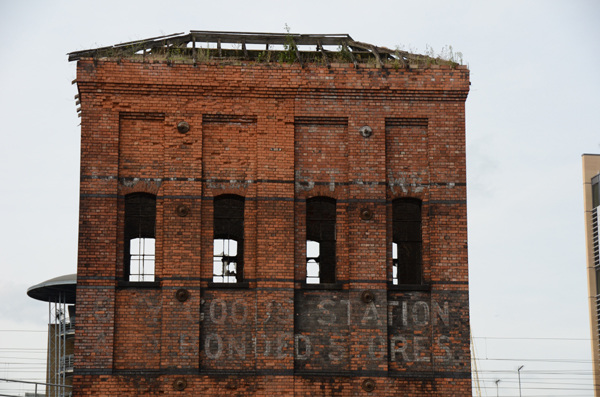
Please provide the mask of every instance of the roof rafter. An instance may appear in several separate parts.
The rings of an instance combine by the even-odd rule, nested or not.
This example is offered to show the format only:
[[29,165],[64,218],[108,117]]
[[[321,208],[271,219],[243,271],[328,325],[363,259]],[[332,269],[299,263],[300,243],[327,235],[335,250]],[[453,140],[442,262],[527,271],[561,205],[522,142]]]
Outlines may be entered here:
[[[422,55],[377,46],[367,43],[356,41],[348,34],[311,34],[203,31],[193,30],[188,33],[178,33],[91,49],[72,52],[68,54],[70,62],[85,58],[134,58],[141,56],[144,60],[151,55],[166,57],[168,63],[172,63],[172,57],[177,56],[186,57],[195,64],[201,59],[213,58],[257,59],[258,50],[247,45],[263,45],[267,53],[271,52],[270,46],[281,46],[282,50],[273,50],[276,52],[291,51],[293,58],[303,66],[307,62],[323,62],[330,68],[330,63],[340,59],[353,63],[356,68],[361,63],[374,63],[381,69],[390,61],[403,66],[413,63],[434,61],[439,62],[448,62]],[[337,51],[325,50],[324,46],[337,46]],[[206,43],[210,46],[205,50],[198,46],[199,43]],[[315,46],[314,50],[299,47]],[[294,62],[292,58],[287,58],[287,62]]]

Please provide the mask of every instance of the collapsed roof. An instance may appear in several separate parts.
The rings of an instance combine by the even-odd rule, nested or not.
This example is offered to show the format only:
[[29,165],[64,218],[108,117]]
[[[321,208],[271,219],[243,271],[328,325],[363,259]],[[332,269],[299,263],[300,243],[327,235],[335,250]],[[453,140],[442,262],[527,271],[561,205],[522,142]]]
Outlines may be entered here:
[[84,58],[107,59],[138,59],[143,61],[164,60],[170,63],[197,63],[209,60],[221,61],[234,60],[244,60],[261,62],[318,63],[329,65],[333,62],[342,63],[353,63],[356,68],[360,64],[373,64],[376,68],[391,65],[403,67],[413,64],[448,64],[456,67],[458,63],[424,55],[414,54],[400,50],[396,50],[356,41],[347,34],[312,34],[225,32],[206,31],[190,31],[190,33],[180,33],[140,40],[87,50],[77,51],[69,53],[69,61],[76,61]]

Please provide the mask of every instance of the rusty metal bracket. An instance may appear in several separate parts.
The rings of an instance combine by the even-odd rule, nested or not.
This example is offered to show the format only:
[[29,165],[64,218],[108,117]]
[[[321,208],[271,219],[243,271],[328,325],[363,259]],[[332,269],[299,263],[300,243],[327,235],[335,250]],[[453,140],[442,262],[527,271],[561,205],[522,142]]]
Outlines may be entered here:
[[364,137],[367,138],[371,136],[372,136],[373,132],[372,128],[369,126],[364,126],[359,129],[360,134]]
[[177,290],[175,294],[176,299],[180,302],[185,302],[190,296],[190,294],[188,290],[183,288],[181,288]]
[[374,293],[370,290],[366,290],[361,293],[361,298],[362,302],[366,303],[370,303],[375,301],[375,297]]
[[174,380],[173,385],[173,389],[176,391],[181,391],[185,390],[187,386],[187,381],[184,379],[186,378],[178,378]]
[[181,217],[185,217],[189,214],[190,210],[188,206],[181,204],[176,207],[176,211],[177,215]]
[[180,133],[184,134],[190,131],[190,126],[188,122],[184,121],[180,121],[177,125],[177,129]]
[[360,216],[362,220],[371,220],[373,217],[373,211],[367,208],[362,208],[360,211]]
[[362,383],[362,387],[364,391],[369,392],[369,393],[374,391],[376,385],[374,380],[372,379],[365,379]]

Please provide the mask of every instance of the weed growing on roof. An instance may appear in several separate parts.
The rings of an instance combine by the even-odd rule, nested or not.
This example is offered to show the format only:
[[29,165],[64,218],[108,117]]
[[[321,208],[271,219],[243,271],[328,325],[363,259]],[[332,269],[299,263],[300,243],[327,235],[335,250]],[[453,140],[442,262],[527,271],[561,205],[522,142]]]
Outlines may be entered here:
[[337,49],[337,52],[335,52],[335,61],[342,63],[345,62],[353,62],[352,55],[349,50],[347,46],[343,45],[339,45]]
[[429,64],[439,64],[450,63],[453,67],[463,64],[463,54],[460,52],[454,52],[453,47],[449,45],[444,46],[440,51],[436,53],[432,46],[428,45],[426,47],[426,56],[429,57]]
[[297,47],[290,32],[291,28],[286,23],[284,27],[287,33],[285,37],[284,43],[283,48],[284,46],[284,51],[279,53],[279,62],[284,63],[294,63],[297,57],[296,52],[297,54]]

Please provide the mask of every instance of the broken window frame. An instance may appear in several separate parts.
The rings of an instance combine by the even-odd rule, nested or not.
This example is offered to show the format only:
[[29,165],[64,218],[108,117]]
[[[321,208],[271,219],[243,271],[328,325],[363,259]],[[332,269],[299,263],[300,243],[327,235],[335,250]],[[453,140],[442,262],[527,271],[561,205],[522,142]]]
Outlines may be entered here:
[[133,193],[125,196],[124,226],[124,280],[131,282],[154,282],[156,271],[156,196],[148,193]]
[[422,227],[422,204],[421,200],[410,198],[400,198],[392,201],[392,285],[396,286],[401,285],[423,285],[423,278],[422,252],[423,248]]
[[[244,220],[245,198],[241,196],[228,194],[215,197],[213,201],[213,243],[212,266],[212,282],[216,284],[238,284],[243,282],[244,278],[243,270],[244,260]],[[217,244],[222,244],[223,252],[219,253],[216,252]],[[220,270],[218,265],[221,262]]]
[[[324,196],[312,197],[306,201],[306,246],[307,250],[306,255],[306,284],[334,284],[336,281],[336,200],[332,198]],[[319,251],[318,256],[309,255],[308,249],[310,241],[318,244]],[[317,275],[310,274],[309,269],[309,265],[314,268],[315,264],[318,268]]]

